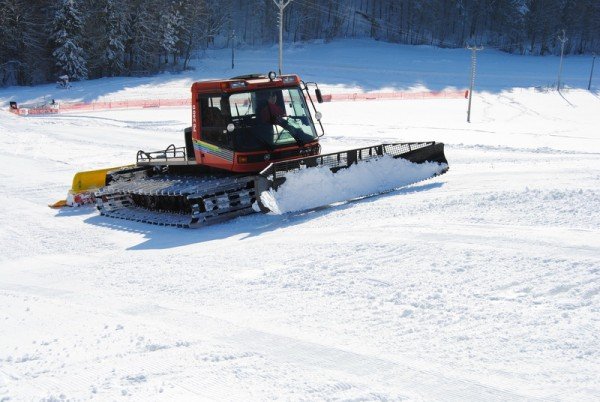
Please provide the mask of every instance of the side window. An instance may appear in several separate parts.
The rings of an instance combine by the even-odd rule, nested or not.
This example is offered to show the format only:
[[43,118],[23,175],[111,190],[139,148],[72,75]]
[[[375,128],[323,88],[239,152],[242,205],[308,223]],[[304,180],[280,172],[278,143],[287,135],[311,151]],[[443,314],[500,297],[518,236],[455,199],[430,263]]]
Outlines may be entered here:
[[231,139],[229,134],[225,128],[230,121],[229,108],[227,99],[220,96],[201,96],[199,100],[200,104],[202,132],[202,139],[213,144],[224,147],[231,147]]

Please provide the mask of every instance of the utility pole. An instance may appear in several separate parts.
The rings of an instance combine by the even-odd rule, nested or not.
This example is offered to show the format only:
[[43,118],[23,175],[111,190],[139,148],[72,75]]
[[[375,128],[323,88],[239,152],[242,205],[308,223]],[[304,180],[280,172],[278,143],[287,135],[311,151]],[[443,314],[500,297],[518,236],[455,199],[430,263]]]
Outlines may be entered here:
[[277,0],[273,0],[279,10],[279,18],[278,16],[279,22],[279,75],[283,74],[282,73],[282,62],[283,40],[283,12],[285,8],[292,0],[288,0],[284,2],[284,0],[279,0],[279,3]]
[[231,48],[231,68],[234,69],[234,56],[235,40],[236,36],[235,35],[235,30],[232,31],[231,39],[232,43]]
[[476,52],[483,50],[483,46],[480,47],[474,46],[475,47],[467,46],[467,50],[468,49],[472,51],[471,60],[471,78],[469,94],[468,109],[467,120],[470,124],[471,107],[473,90],[475,82],[476,62]]
[[557,85],[557,90],[560,91],[561,81],[562,68],[563,62],[564,46],[568,39],[566,36],[565,30],[563,30],[562,33],[562,37],[558,37],[559,41],[561,41],[561,54],[559,67]]
[[591,88],[592,79],[594,68],[595,61],[596,57],[596,54],[594,53],[592,53],[593,59],[592,64],[589,81],[588,86],[588,90],[592,89]]

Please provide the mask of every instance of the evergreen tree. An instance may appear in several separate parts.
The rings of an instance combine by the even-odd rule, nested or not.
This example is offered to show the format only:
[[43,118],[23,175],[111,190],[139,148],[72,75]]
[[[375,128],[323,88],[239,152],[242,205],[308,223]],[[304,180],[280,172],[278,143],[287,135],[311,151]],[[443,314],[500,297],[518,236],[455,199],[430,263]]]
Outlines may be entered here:
[[217,15],[209,9],[209,5],[203,0],[198,0],[190,4],[186,4],[181,9],[181,14],[182,20],[177,47],[178,55],[183,58],[183,69],[186,70],[193,51],[208,45],[214,36],[223,30],[223,21],[216,21]]
[[99,27],[101,33],[98,37],[95,48],[96,62],[99,66],[101,71],[101,76],[112,76],[121,75],[124,70],[124,59],[126,35],[126,26],[127,22],[123,7],[122,1],[118,0],[102,0],[98,2],[100,7],[95,20]]
[[135,75],[144,74],[157,71],[156,57],[157,57],[157,19],[155,11],[156,5],[152,4],[152,0],[135,0],[128,3],[126,31],[125,52],[125,68],[131,74]]
[[[146,74],[169,68],[188,68],[189,61],[195,51],[211,46],[218,47],[230,46],[233,30],[236,35],[236,43],[254,45],[276,43],[278,38],[278,10],[273,0],[96,0],[0,0],[0,85],[23,85],[55,79],[57,75],[68,74],[73,80],[127,74]],[[317,39],[333,40],[344,37],[367,37],[398,43],[461,47],[467,42],[527,54],[559,54],[561,46],[558,37],[564,28],[569,39],[565,47],[565,53],[583,54],[600,51],[600,0],[345,0],[292,0],[284,12],[283,36],[286,41],[301,41]]]
[[45,79],[41,66],[45,64],[45,56],[43,26],[43,22],[39,16],[43,15],[42,10],[38,3],[25,0],[0,0],[0,36],[2,40],[0,44],[0,86],[17,84],[24,85],[39,82]]
[[0,42],[0,83],[3,85],[10,85],[18,83],[22,83],[22,78],[23,72],[26,67],[23,62],[22,51],[25,45],[23,38],[23,33],[25,28],[23,20],[24,6],[23,2],[18,0],[0,0],[0,6],[3,12],[0,15],[0,35],[3,39]]
[[162,52],[161,52],[164,57],[164,63],[167,64],[169,55],[173,54],[173,64],[176,64],[177,53],[176,55],[177,45],[180,41],[179,35],[182,31],[182,18],[177,5],[176,1],[170,1],[169,7],[167,8],[167,12],[165,12],[160,15],[158,28],[159,32],[158,39],[159,40],[158,45]]
[[52,53],[57,71],[60,75],[67,74],[71,80],[85,80],[88,76],[88,71],[86,57],[85,53],[82,47],[84,22],[74,0],[60,0],[52,21],[52,29],[51,38],[54,44]]

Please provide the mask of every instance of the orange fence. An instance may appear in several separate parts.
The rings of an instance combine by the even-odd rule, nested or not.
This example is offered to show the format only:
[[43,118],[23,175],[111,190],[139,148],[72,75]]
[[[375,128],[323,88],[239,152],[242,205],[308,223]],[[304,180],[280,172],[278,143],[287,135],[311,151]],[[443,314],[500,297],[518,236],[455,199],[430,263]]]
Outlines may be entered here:
[[[13,107],[11,104],[10,112],[20,115],[35,115],[90,111],[101,111],[117,109],[136,109],[170,107],[185,107],[191,105],[191,99],[164,99],[142,100],[130,100],[99,102],[63,102],[52,104],[37,105],[30,107],[23,105],[20,107]],[[456,90],[452,91],[444,91],[434,92],[430,91],[418,92],[385,92],[363,93],[339,93],[323,95],[324,102],[352,101],[379,100],[408,100],[431,99],[456,99],[465,97],[465,92],[461,90]]]
[[138,109],[149,108],[172,107],[181,107],[190,105],[191,101],[190,99],[156,99],[152,100],[128,100],[104,102],[76,103],[61,103],[59,108],[61,112],[86,111],[120,109]]
[[29,115],[50,114],[76,112],[91,111],[102,111],[116,109],[138,109],[149,108],[172,107],[179,107],[190,106],[191,99],[155,99],[153,100],[130,100],[99,102],[63,102],[32,107],[23,106],[16,108],[11,108],[10,111],[20,115]]
[[441,91],[403,92],[387,92],[365,93],[340,93],[327,95],[323,95],[323,99],[325,102],[334,101],[354,101],[377,100],[407,100],[430,99],[454,99],[463,98],[466,93],[462,90],[455,90],[453,91]]

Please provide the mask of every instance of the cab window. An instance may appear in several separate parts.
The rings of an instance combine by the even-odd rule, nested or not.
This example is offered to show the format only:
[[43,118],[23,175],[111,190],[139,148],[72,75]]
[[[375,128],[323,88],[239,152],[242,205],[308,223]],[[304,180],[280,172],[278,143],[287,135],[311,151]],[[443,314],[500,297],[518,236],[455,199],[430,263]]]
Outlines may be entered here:
[[228,103],[225,98],[216,95],[214,96],[206,95],[199,98],[200,108],[202,133],[201,136],[203,140],[218,146],[230,148],[232,147],[231,137],[227,131],[226,126],[231,122]]

